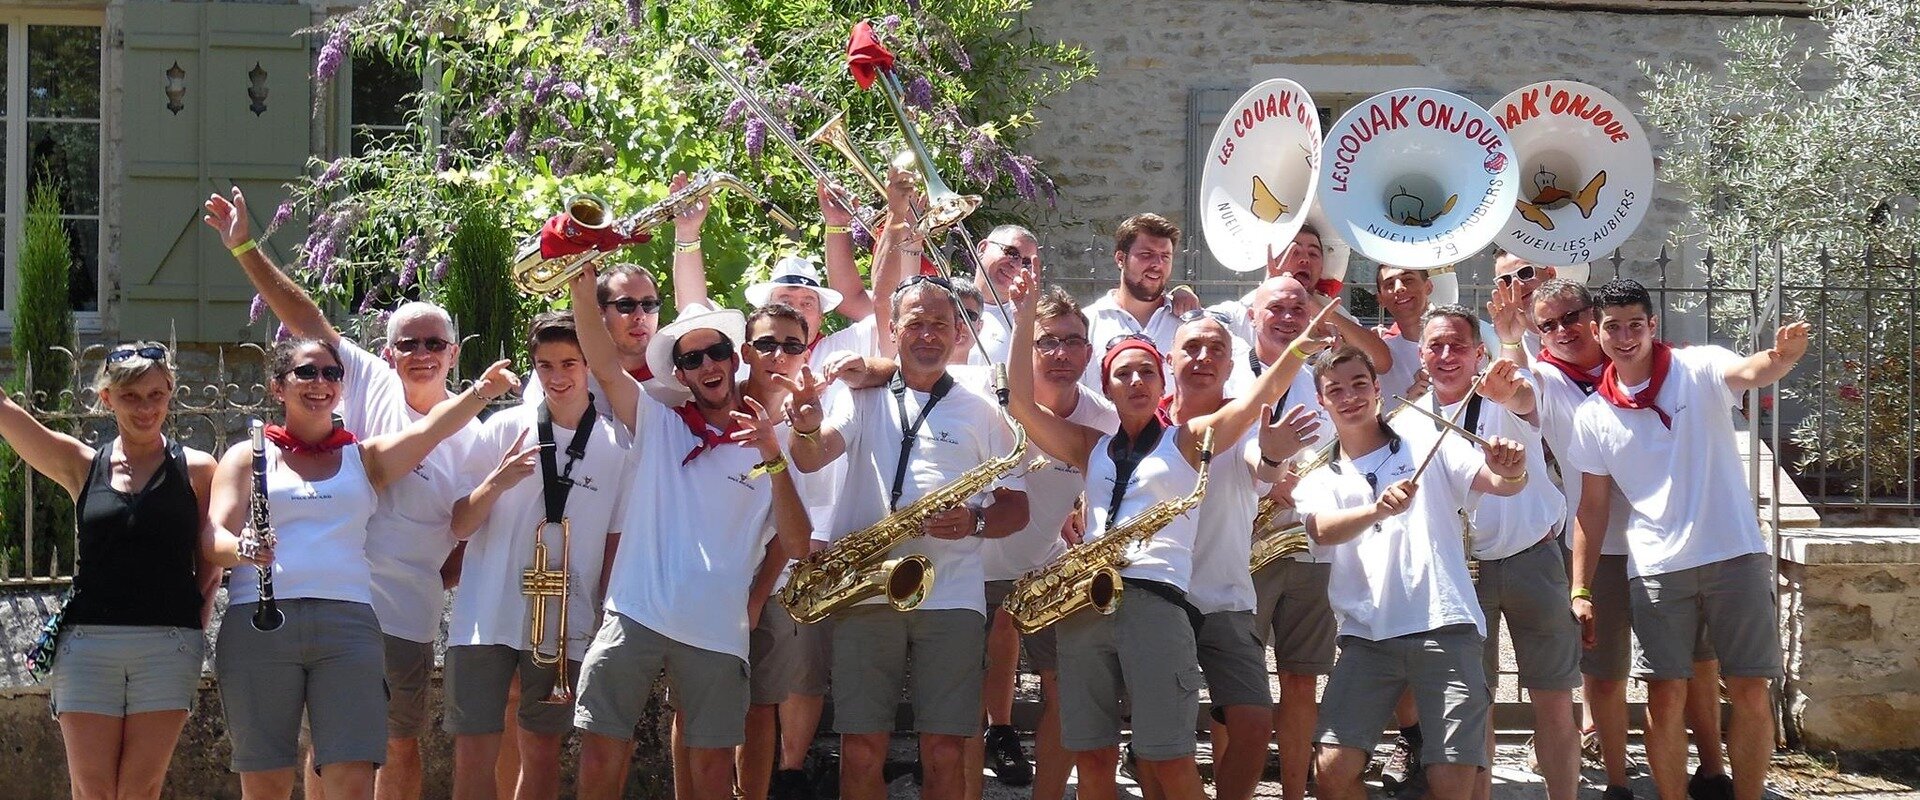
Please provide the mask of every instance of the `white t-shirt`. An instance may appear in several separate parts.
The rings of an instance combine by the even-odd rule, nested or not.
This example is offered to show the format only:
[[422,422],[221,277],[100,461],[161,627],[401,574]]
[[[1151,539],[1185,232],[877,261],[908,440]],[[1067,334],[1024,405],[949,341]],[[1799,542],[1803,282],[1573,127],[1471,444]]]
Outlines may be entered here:
[[838,352],[850,352],[867,357],[877,356],[880,352],[875,317],[870,317],[854,322],[841,329],[816,340],[808,354],[808,364],[817,376],[822,372],[827,361]]
[[[998,306],[992,305],[989,297],[977,326],[979,339],[982,346],[968,348],[968,363],[972,365],[983,365],[1006,362],[1010,348],[1013,321],[1016,313],[1015,304],[1011,302]],[[983,358],[981,353],[983,347],[989,358]]]
[[[1066,544],[1059,534],[1076,501],[1086,489],[1086,476],[1079,468],[1049,458],[1042,470],[1016,472],[1025,480],[1029,503],[1029,525],[1007,537],[985,540],[981,551],[984,575],[987,581],[1016,579],[1028,571],[1052,561],[1066,551]],[[1109,405],[1097,401],[1082,387],[1077,387],[1079,394],[1073,410],[1065,419],[1069,422],[1109,434],[1118,428],[1118,413]]]
[[[465,494],[460,473],[481,425],[476,419],[442,442],[417,467],[379,493],[377,508],[370,522],[366,551],[372,574],[372,604],[384,634],[415,642],[432,642],[437,637],[445,595],[440,569],[457,543],[450,531],[453,504]],[[397,433],[425,417],[408,406],[403,383],[390,364],[343,337],[338,348],[347,375],[340,409],[344,427],[362,439]]]
[[624,489],[628,497],[621,547],[617,554],[606,607],[676,642],[747,659],[749,646],[747,595],[773,531],[768,522],[774,500],[770,477],[748,475],[763,460],[757,448],[728,443],[706,450],[687,462],[688,454],[701,443],[676,412],[649,397],[640,397],[635,411],[636,449],[631,476]]
[[[847,479],[835,504],[830,542],[872,525],[890,514],[889,498],[900,456],[903,431],[920,416],[930,396],[910,389],[904,392],[907,422],[901,422],[894,395],[887,386],[853,391],[851,402],[832,412],[827,423],[841,432],[846,443]],[[988,460],[1006,455],[1012,447],[1012,436],[997,406],[957,383],[927,414],[914,437],[897,507],[903,507]],[[918,535],[895,549],[894,555],[922,554],[932,561],[937,579],[920,609],[969,609],[985,615],[982,539],[971,536],[951,541]],[[990,505],[992,488],[1026,491],[1023,479],[1011,474],[971,501],[970,505]]]
[[1187,593],[1189,601],[1202,613],[1253,610],[1257,601],[1249,565],[1252,545],[1252,527],[1259,499],[1271,485],[1256,480],[1253,465],[1260,457],[1257,428],[1250,428],[1237,443],[1213,455],[1207,492],[1198,509],[1192,573]]
[[1673,348],[1671,368],[1654,402],[1673,418],[1670,430],[1652,409],[1619,410],[1598,395],[1587,398],[1575,413],[1575,436],[1567,459],[1579,472],[1611,476],[1630,504],[1630,519],[1626,529],[1629,575],[1635,577],[1669,573],[1766,550],[1739,456],[1730,410],[1738,398],[1725,382],[1726,371],[1743,359],[1739,354],[1714,345]]
[[[1469,502],[1472,482],[1485,460],[1478,452],[1453,436],[1443,440],[1408,509],[1369,528],[1351,540],[1320,550],[1332,564],[1328,598],[1338,618],[1340,634],[1378,641],[1470,622],[1483,637],[1485,622],[1466,567],[1461,514]],[[1434,444],[1434,433],[1396,423],[1401,438],[1398,450],[1388,445],[1354,458],[1343,452],[1338,462],[1304,476],[1295,495],[1302,516],[1373,505],[1379,494],[1394,483],[1411,477]],[[1377,488],[1366,480],[1370,470]]]
[[[1483,438],[1502,437],[1521,443],[1525,449],[1526,468],[1529,479],[1518,494],[1509,497],[1477,495],[1471,513],[1475,559],[1496,560],[1517,554],[1538,543],[1565,518],[1565,498],[1546,476],[1548,471],[1539,429],[1496,403],[1483,399],[1479,403],[1478,417],[1470,429]],[[1439,403],[1439,393],[1434,390],[1417,402],[1429,411],[1451,419],[1469,399],[1442,407]],[[1424,418],[1408,418],[1405,424],[1414,425],[1432,421]],[[1466,426],[1469,421],[1464,414],[1459,419],[1459,425]]]
[[[1315,453],[1329,444],[1334,433],[1330,418],[1319,401],[1311,364],[1301,366],[1283,396],[1275,405],[1275,413],[1283,416],[1295,405],[1305,407],[1317,423],[1316,432],[1319,438],[1312,444],[1299,451],[1289,460],[1294,463],[1302,463],[1311,459]],[[1249,362],[1238,363],[1227,385],[1228,396],[1239,396],[1251,390],[1252,384],[1256,379]],[[1324,563],[1324,558],[1318,555],[1318,546],[1309,541],[1307,549],[1287,556],[1286,559],[1312,563]],[[1275,522],[1284,527],[1298,521],[1297,509],[1283,509]],[[1257,442],[1257,429],[1254,434]]]
[[[271,566],[276,600],[325,599],[371,604],[371,573],[367,557],[368,525],[375,508],[375,492],[366,475],[359,446],[343,447],[339,469],[329,478],[309,482],[284,464],[280,448],[269,441],[266,446],[269,519],[277,542]],[[259,601],[257,567],[249,563],[234,567],[229,584],[229,601],[234,604]]]
[[1089,338],[1094,354],[1082,378],[1082,384],[1101,394],[1103,390],[1100,369],[1100,361],[1111,340],[1127,334],[1141,334],[1147,336],[1162,354],[1169,352],[1180,323],[1172,308],[1170,300],[1163,298],[1162,304],[1152,314],[1145,325],[1141,324],[1113,298],[1115,290],[1110,290],[1082,309],[1089,319]]
[[[1097,542],[1115,523],[1124,524],[1155,504],[1189,495],[1198,479],[1198,472],[1179,451],[1177,429],[1168,429],[1126,480],[1117,515],[1110,508],[1117,480],[1117,467],[1110,454],[1113,434],[1101,437],[1089,457],[1087,501],[1091,510],[1085,543]],[[1178,516],[1145,543],[1128,548],[1129,565],[1121,569],[1122,577],[1161,582],[1186,592],[1193,570],[1193,551],[1199,516],[1197,509]]]
[[[1584,489],[1581,473],[1566,461],[1566,454],[1570,453],[1574,436],[1574,412],[1588,397],[1587,391],[1570,379],[1558,367],[1537,361],[1533,367],[1537,392],[1542,435],[1559,468],[1554,474],[1565,499],[1566,513],[1562,530],[1567,546],[1572,547],[1572,532]],[[1623,556],[1627,554],[1625,531],[1631,511],[1624,496],[1616,486],[1611,494],[1611,506],[1602,547],[1602,555]],[[1596,381],[1604,368],[1604,361],[1589,373]]]
[[[461,584],[454,591],[448,645],[502,645],[528,651],[529,601],[522,593],[522,573],[533,566],[537,527],[545,518],[544,479],[539,468],[497,497],[484,524],[471,535],[464,555]],[[622,489],[630,459],[629,438],[615,419],[598,413],[583,457],[571,469],[575,484],[568,494],[565,516],[570,530],[564,562],[569,572],[567,644],[570,659],[580,661],[592,639],[599,606],[595,596],[604,567],[605,543],[609,533],[619,533],[627,495]],[[465,478],[467,494],[477,488],[524,432],[523,449],[538,445],[537,406],[521,405],[493,414],[474,441]],[[578,420],[554,419],[555,469],[566,471],[569,459],[565,452],[573,438]],[[558,525],[542,530],[550,569],[562,565],[563,540]],[[544,649],[551,650],[558,637],[558,607],[549,599]]]

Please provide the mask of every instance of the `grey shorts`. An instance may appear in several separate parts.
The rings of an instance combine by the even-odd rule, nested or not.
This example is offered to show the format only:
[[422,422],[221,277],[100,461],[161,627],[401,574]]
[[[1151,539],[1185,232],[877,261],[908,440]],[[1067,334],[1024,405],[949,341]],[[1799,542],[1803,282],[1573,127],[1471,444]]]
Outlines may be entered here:
[[[1036,672],[1057,671],[1059,662],[1057,635],[1051,625],[1034,634],[1019,634],[1020,641],[1030,668]],[[986,602],[989,620],[993,618],[995,612],[1004,602],[1010,591],[1014,581],[990,581],[986,583]]]
[[1691,679],[1701,627],[1719,660],[1722,676],[1780,678],[1783,670],[1777,622],[1777,608],[1769,555],[1757,552],[1680,571],[1631,579],[1632,627],[1642,646],[1634,676],[1650,680]]
[[769,600],[762,609],[757,627],[751,632],[749,660],[750,702],[755,705],[773,705],[784,701],[791,695],[824,696],[828,689],[828,651],[830,635],[827,621],[811,625],[797,622],[782,604]]
[[202,630],[161,626],[72,625],[62,630],[57,643],[57,654],[50,677],[51,709],[55,718],[66,711],[119,717],[150,712],[194,709],[206,646]]
[[745,661],[733,655],[695,647],[668,638],[619,613],[609,612],[584,658],[578,680],[578,696],[573,725],[583,730],[621,740],[631,740],[649,697],[654,679],[664,670],[676,708],[684,714],[683,742],[694,748],[726,748],[743,744],[750,685]]
[[[1592,587],[1596,632],[1596,645],[1582,654],[1581,667],[1583,674],[1601,680],[1626,680],[1636,659],[1636,652],[1632,638],[1632,618],[1627,575],[1627,557],[1623,555],[1604,555],[1599,559]],[[1696,631],[1693,659],[1695,663],[1718,659],[1702,625]]]
[[1061,647],[1058,682],[1063,745],[1069,750],[1084,751],[1116,746],[1121,742],[1122,698],[1130,698],[1134,750],[1142,759],[1165,760],[1194,755],[1196,748],[1196,708],[1204,681],[1198,662],[1194,630],[1184,610],[1163,598],[1131,587],[1125,591],[1114,614],[1105,616],[1083,610],[1056,624]]
[[385,677],[389,694],[388,717],[388,736],[392,739],[418,738],[427,731],[429,712],[429,692],[434,656],[432,643],[422,643],[383,634]]
[[[520,727],[533,733],[551,735],[565,734],[572,726],[574,709],[572,703],[543,703],[554,687],[557,669],[533,664],[533,653],[502,645],[461,645],[447,648],[444,679],[446,712],[443,727],[452,736],[503,733],[507,696],[514,677],[518,676],[521,688],[517,708],[517,720]],[[580,662],[569,661],[570,680],[578,683],[580,672]]]
[[[1569,583],[1558,537],[1549,537],[1518,553],[1501,560],[1480,560],[1476,593],[1488,626],[1488,640],[1497,642],[1503,616],[1509,628],[1517,662],[1519,686],[1529,690],[1569,690],[1580,686],[1581,631],[1568,603]],[[1499,679],[1498,647],[1484,647],[1483,670],[1491,684]]]
[[861,605],[833,616],[832,673],[835,730],[842,734],[890,733],[895,726],[898,699],[910,680],[915,729],[922,734],[979,736],[982,717],[982,684],[984,673],[986,625],[981,615],[968,609],[897,611],[883,605]]
[[1377,642],[1347,635],[1340,638],[1341,652],[1321,700],[1317,741],[1372,752],[1391,718],[1402,692],[1411,689],[1426,733],[1421,755],[1424,763],[1490,766],[1487,742],[1491,696],[1482,666],[1483,640],[1472,625],[1457,625]]
[[1337,623],[1327,595],[1332,565],[1285,559],[1281,559],[1254,575],[1257,598],[1255,626],[1264,642],[1272,645],[1277,671],[1297,675],[1324,675],[1331,672],[1334,664]]
[[1273,699],[1266,671],[1265,652],[1256,633],[1254,611],[1227,611],[1207,614],[1196,636],[1197,659],[1207,685],[1210,703],[1215,708],[1233,706],[1271,706]]
[[274,632],[255,631],[249,622],[256,603],[230,605],[223,617],[214,660],[233,748],[232,769],[242,772],[288,769],[298,765],[302,711],[310,722],[315,760],[318,765],[358,762],[383,763],[386,754],[387,708],[382,637],[372,606],[364,603],[315,599],[291,599],[277,603],[287,621]]

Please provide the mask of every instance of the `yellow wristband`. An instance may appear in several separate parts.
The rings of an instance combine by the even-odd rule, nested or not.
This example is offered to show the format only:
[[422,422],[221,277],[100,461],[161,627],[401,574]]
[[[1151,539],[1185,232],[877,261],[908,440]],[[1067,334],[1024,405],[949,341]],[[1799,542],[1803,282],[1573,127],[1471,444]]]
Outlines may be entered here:
[[1523,341],[1502,341],[1501,343],[1504,348],[1523,348]]
[[1517,476],[1510,478],[1495,473],[1493,476],[1503,484],[1515,484],[1525,482],[1528,477],[1528,472],[1524,470]]
[[824,230],[827,235],[849,234],[851,231],[849,226],[835,225],[826,225]]
[[250,239],[242,244],[230,248],[231,255],[237,258],[242,255],[250,251],[257,249],[257,242]]
[[758,464],[749,471],[748,478],[753,479],[763,476],[775,475],[787,471],[788,463],[784,455]]
[[1289,345],[1289,352],[1304,361],[1309,360],[1312,356],[1312,354],[1300,349],[1297,345]]
[[1570,596],[1570,600],[1586,599],[1590,601],[1594,598],[1591,589],[1584,588],[1573,589]]
[[702,246],[701,240],[697,239],[688,241],[676,241],[674,244],[674,253],[683,253],[696,252],[701,250]]
[[810,441],[818,441],[820,430],[817,428],[812,431],[804,431],[794,428],[791,432],[798,437]]

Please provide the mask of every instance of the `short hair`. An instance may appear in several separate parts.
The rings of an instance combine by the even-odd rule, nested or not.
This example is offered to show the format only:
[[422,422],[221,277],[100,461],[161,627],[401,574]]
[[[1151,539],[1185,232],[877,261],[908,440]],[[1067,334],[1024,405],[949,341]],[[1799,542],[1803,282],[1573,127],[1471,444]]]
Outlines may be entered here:
[[952,290],[957,300],[962,301],[970,301],[984,308],[985,304],[984,296],[977,287],[970,283],[962,282],[955,282]]
[[[1575,299],[1583,306],[1591,308],[1594,304],[1592,292],[1582,283],[1562,278],[1552,278],[1539,285],[1534,292],[1532,302],[1536,304],[1545,300],[1556,300]],[[1530,314],[1533,309],[1528,309]]]
[[647,268],[633,263],[616,263],[599,272],[596,281],[596,301],[603,306],[611,301],[610,281],[615,277],[625,275],[642,277],[658,292],[658,282]]
[[1479,325],[1480,321],[1468,308],[1460,304],[1441,304],[1430,307],[1421,317],[1421,326],[1423,330],[1434,320],[1440,318],[1450,318],[1460,321],[1468,328],[1470,340],[1477,344],[1484,344]]
[[1617,278],[1603,284],[1592,292],[1596,315],[1601,310],[1618,307],[1636,305],[1642,308],[1650,319],[1654,314],[1654,309],[1650,294],[1642,284],[1634,280]]
[[267,364],[271,378],[277,382],[292,369],[295,354],[308,345],[319,345],[339,364],[344,366],[344,362],[334,344],[324,339],[303,337],[291,337],[276,342],[268,354]]
[[157,348],[167,351],[166,347],[158,342],[142,340],[122,344],[108,350],[108,354],[128,350],[137,351],[132,355],[116,360],[103,358],[92,385],[95,392],[126,386],[142,378],[147,374],[156,370],[164,371],[171,381],[177,379],[170,351],[160,359],[150,359],[137,353],[140,349]]
[[1065,316],[1077,317],[1084,329],[1090,330],[1090,321],[1075,299],[1064,289],[1057,285],[1049,288],[1037,300],[1037,321],[1043,321]]
[[386,340],[389,345],[398,338],[398,332],[402,325],[416,318],[427,317],[439,320],[445,327],[452,342],[457,345],[460,339],[456,325],[448,312],[439,305],[422,301],[411,301],[401,305],[392,312],[388,319],[386,329]]
[[1121,222],[1114,234],[1115,253],[1124,253],[1129,252],[1133,243],[1142,234],[1170,240],[1177,248],[1181,234],[1180,228],[1169,220],[1157,214],[1151,213],[1140,213],[1129,217]]
[[803,338],[811,335],[807,321],[804,315],[791,305],[783,302],[770,302],[760,306],[752,311],[746,318],[745,329],[750,331],[755,323],[763,319],[776,319],[792,321],[800,326]]
[[982,241],[996,237],[1003,233],[1013,233],[1015,237],[1034,241],[1037,245],[1038,239],[1032,230],[1024,226],[1010,223],[1000,225],[991,230]]
[[536,316],[530,323],[527,344],[529,357],[541,344],[558,343],[567,343],[579,346],[578,332],[572,314],[567,312],[545,312]]
[[1318,359],[1313,366],[1313,374],[1316,391],[1320,390],[1322,378],[1341,365],[1350,362],[1359,362],[1365,365],[1369,375],[1377,379],[1379,374],[1377,368],[1365,352],[1352,345],[1341,345]]
[[1312,235],[1324,245],[1324,237],[1316,225],[1309,221],[1302,223],[1297,233],[1307,233]]
[[933,277],[920,280],[911,280],[900,285],[892,293],[890,304],[890,320],[897,323],[906,300],[915,295],[930,292],[936,293],[950,302],[952,315],[957,320],[962,316],[962,308],[957,297],[954,293],[955,287],[944,278]]

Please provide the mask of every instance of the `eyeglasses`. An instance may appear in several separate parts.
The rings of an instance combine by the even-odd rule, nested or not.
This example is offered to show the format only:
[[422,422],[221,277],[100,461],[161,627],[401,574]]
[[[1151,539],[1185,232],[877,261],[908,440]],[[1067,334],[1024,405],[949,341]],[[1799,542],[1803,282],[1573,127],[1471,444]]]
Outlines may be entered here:
[[125,347],[116,349],[108,353],[105,357],[106,363],[117,363],[136,356],[155,361],[165,361],[168,354],[166,348],[156,345],[137,347]]
[[968,308],[963,305],[961,311],[969,323],[978,324],[982,315],[981,311]]
[[1158,349],[1151,338],[1141,333],[1129,333],[1113,337],[1106,343],[1105,348],[1109,350],[1123,342],[1129,340],[1138,340],[1146,343],[1150,346],[1153,346],[1157,353]]
[[452,343],[447,340],[435,337],[424,339],[414,339],[410,338],[398,340],[392,343],[393,349],[403,354],[411,354],[423,347],[430,353],[439,353],[445,351]]
[[1495,280],[1497,285],[1504,287],[1517,281],[1523,283],[1534,279],[1539,273],[1535,266],[1530,264],[1524,264],[1512,273],[1496,276]]
[[1584,321],[1591,319],[1592,305],[1587,305],[1554,318],[1540,321],[1538,327],[1541,333],[1550,335],[1562,328],[1566,328]]
[[656,314],[664,305],[658,297],[647,297],[645,298],[622,298],[601,304],[602,309],[611,306],[619,313],[623,315],[631,315],[635,313],[636,309],[647,314]]
[[1080,336],[1059,337],[1049,335],[1037,339],[1034,343],[1035,349],[1043,353],[1055,353],[1068,350],[1077,350],[1088,346],[1090,342],[1087,338]]
[[1018,248],[1003,243],[990,241],[988,243],[1000,248],[1003,254],[1010,257],[1016,258],[1023,268],[1030,268],[1033,266],[1034,258],[1021,253]]
[[717,362],[729,360],[735,356],[734,345],[723,336],[722,340],[707,347],[674,355],[672,360],[675,366],[684,371],[690,371],[698,369],[709,359]]
[[344,378],[345,373],[343,368],[337,365],[319,366],[312,364],[304,364],[289,369],[280,373],[278,377],[292,376],[297,380],[309,382],[319,379],[329,383],[340,383]]
[[750,346],[763,355],[769,355],[778,350],[788,355],[799,355],[806,350],[807,344],[796,339],[778,340],[770,336],[766,336],[749,341]]

